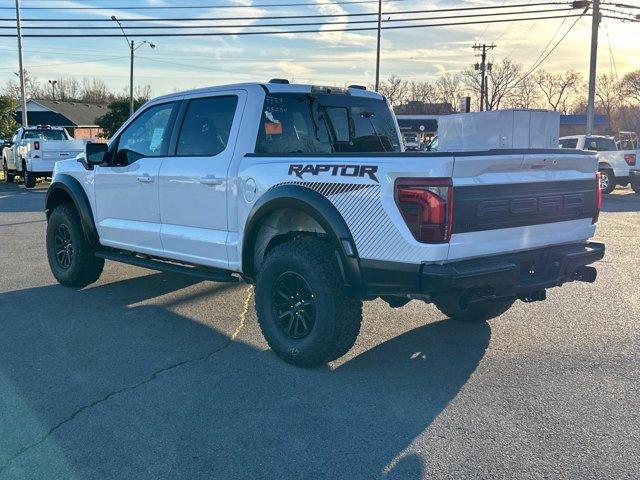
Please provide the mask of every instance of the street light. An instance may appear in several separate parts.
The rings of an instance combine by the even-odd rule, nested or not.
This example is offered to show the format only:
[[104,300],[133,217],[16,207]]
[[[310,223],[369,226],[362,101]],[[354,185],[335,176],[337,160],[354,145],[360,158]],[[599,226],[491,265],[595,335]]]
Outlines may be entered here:
[[55,87],[58,82],[57,80],[48,80],[48,82],[52,87],[52,97],[55,102]]
[[156,45],[146,40],[142,41],[136,47],[133,40],[129,40],[120,21],[112,14],[111,19],[117,23],[120,28],[127,43],[130,49],[130,116],[132,116],[134,112],[134,83],[133,79],[134,65],[134,52],[139,48],[146,44],[153,49],[155,49]]

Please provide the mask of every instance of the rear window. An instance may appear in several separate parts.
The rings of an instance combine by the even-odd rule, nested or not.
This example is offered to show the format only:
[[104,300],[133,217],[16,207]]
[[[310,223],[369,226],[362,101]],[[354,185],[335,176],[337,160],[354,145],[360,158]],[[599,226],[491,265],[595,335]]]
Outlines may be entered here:
[[369,152],[399,152],[401,148],[394,120],[386,102],[380,100],[340,94],[309,94],[279,93],[267,95],[264,103],[262,117],[255,148],[256,153],[282,154],[297,153]]
[[27,130],[24,132],[23,139],[28,140],[36,139],[45,140],[67,140],[67,136],[63,130],[38,129],[36,130]]
[[578,139],[573,138],[575,139],[563,139],[559,140],[559,146],[560,148],[571,149],[576,149],[578,140]]
[[217,97],[195,99],[190,101],[183,122],[178,141],[176,155],[181,156],[214,156],[224,151],[227,145],[238,100],[238,96],[223,96]]
[[614,138],[587,138],[585,141],[585,149],[593,151],[616,151],[617,147]]

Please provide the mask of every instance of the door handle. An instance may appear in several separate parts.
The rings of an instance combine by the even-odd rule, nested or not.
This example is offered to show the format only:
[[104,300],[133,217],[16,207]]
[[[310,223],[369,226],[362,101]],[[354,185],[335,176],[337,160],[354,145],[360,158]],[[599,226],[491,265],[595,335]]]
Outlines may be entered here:
[[209,176],[201,177],[200,180],[199,180],[201,184],[211,186],[220,185],[224,182],[224,178],[218,178],[212,175],[207,175]]
[[153,183],[155,178],[148,175],[144,175],[142,176],[138,176],[137,178],[138,182],[143,183]]

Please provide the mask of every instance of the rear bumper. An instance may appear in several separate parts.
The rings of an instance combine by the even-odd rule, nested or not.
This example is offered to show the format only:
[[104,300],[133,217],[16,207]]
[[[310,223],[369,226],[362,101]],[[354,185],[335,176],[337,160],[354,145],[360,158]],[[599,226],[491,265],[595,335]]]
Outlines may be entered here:
[[632,169],[629,171],[629,175],[630,183],[636,187],[640,187],[640,169]]
[[603,258],[606,249],[603,243],[590,242],[586,243],[553,246],[539,249],[443,264],[425,264],[419,265],[382,262],[361,261],[361,272],[367,293],[374,295],[423,294],[437,294],[451,291],[474,290],[487,290],[496,295],[519,295],[554,287],[573,280],[580,280],[580,268]]

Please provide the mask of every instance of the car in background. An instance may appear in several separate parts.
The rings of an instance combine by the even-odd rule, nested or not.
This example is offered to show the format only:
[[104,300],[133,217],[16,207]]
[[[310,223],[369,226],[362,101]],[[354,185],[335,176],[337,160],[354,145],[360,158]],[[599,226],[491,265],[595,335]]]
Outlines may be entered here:
[[420,135],[416,133],[411,132],[409,133],[403,133],[403,140],[405,148],[405,151],[421,151],[421,146]]
[[580,135],[574,135],[559,138],[559,144],[560,148],[573,149],[588,150],[597,152],[598,158],[598,169],[600,173],[600,187],[602,192],[606,194],[611,193],[617,185],[624,186],[630,184],[630,169],[636,166],[638,154],[640,156],[640,151],[636,150],[619,150],[616,142],[614,138],[610,136]]

